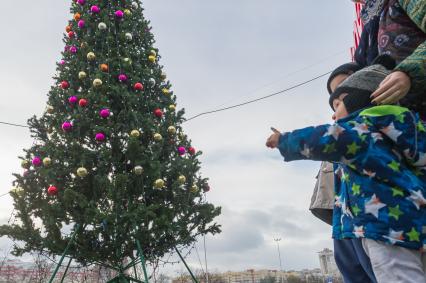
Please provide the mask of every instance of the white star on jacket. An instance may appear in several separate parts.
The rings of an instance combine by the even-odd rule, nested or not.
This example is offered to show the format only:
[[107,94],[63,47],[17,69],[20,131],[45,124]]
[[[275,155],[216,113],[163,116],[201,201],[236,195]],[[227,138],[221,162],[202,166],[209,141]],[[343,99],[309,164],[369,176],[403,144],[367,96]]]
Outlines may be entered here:
[[395,231],[391,229],[388,235],[389,236],[382,236],[385,238],[389,240],[391,244],[395,244],[397,242],[403,242],[404,237],[403,236],[404,231]]
[[376,176],[376,172],[372,171],[368,171],[364,169],[363,170],[363,174],[367,175],[369,178],[374,178]]
[[362,134],[366,134],[371,132],[368,130],[368,126],[364,123],[359,123],[355,122],[354,125],[355,126],[351,129],[357,132],[360,137]]
[[376,196],[374,193],[373,195],[370,199],[370,200],[365,202],[365,213],[369,213],[373,214],[376,218],[378,218],[378,214],[380,209],[387,206],[385,204],[380,202],[380,201]]
[[332,137],[336,140],[338,140],[339,135],[344,131],[346,130],[338,124],[334,124],[334,125],[329,126],[326,133],[322,136],[324,137],[329,136],[334,136]]
[[304,143],[304,147],[303,150],[299,153],[302,155],[306,157],[306,158],[310,158],[311,154],[311,149],[305,144]]
[[417,191],[410,191],[410,196],[405,199],[407,199],[411,201],[415,205],[418,210],[420,209],[420,206],[422,206],[426,204],[426,200],[423,195],[421,191],[419,190]]
[[393,121],[390,125],[380,130],[385,134],[391,139],[395,142],[396,142],[398,138],[402,133],[402,131],[397,130],[395,127]]
[[364,226],[358,226],[354,225],[354,232],[353,230],[354,235],[358,238],[360,238],[364,237],[365,232],[364,230]]
[[383,140],[383,135],[380,133],[375,133],[377,132],[371,134],[371,135],[374,141],[375,144],[378,140]]
[[413,164],[415,166],[426,166],[426,153],[420,152],[419,153],[419,157],[418,161]]

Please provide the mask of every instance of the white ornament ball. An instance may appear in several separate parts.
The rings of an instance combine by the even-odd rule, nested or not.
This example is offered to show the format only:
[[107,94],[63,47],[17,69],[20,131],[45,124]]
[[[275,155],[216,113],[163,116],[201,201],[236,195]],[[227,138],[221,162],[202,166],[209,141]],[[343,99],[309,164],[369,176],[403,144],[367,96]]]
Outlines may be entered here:
[[88,172],[86,168],[82,167],[81,167],[77,169],[77,175],[82,178],[86,177],[88,174]]
[[87,59],[90,61],[92,61],[96,59],[96,57],[95,53],[91,52],[90,51],[87,55]]
[[46,112],[50,114],[54,113],[54,107],[50,105],[49,104],[46,108]]
[[131,41],[132,41],[133,37],[131,33],[126,33],[125,36],[126,40]]
[[134,171],[135,174],[138,175],[142,175],[144,171],[143,167],[141,166],[135,166]]
[[162,139],[162,138],[161,134],[157,133],[155,134],[154,135],[154,140],[157,141],[161,141]]
[[98,29],[104,31],[102,30],[106,30],[107,29],[107,25],[104,23],[102,22],[98,24]]
[[167,74],[163,71],[162,71],[160,76],[163,81],[167,78]]
[[137,2],[132,2],[132,8],[134,9],[138,9],[139,7],[139,6]]
[[95,79],[93,82],[93,86],[96,87],[98,87],[102,85],[103,84],[102,80],[98,79]]
[[124,58],[123,60],[125,64],[130,65],[132,64],[132,62],[130,58]]
[[81,72],[80,71],[78,75],[79,79],[85,79],[87,76],[86,72],[82,71]]
[[43,159],[43,162],[44,166],[48,167],[49,166],[51,165],[52,161],[49,157],[47,157]]

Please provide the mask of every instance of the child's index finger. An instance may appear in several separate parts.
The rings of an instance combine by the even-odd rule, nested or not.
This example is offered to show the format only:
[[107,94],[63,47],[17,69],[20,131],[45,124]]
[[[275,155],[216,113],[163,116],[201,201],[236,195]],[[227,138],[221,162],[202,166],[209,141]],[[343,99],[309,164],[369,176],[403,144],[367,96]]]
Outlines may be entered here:
[[271,127],[271,129],[274,133],[279,134],[280,134],[280,131],[279,131],[273,127]]

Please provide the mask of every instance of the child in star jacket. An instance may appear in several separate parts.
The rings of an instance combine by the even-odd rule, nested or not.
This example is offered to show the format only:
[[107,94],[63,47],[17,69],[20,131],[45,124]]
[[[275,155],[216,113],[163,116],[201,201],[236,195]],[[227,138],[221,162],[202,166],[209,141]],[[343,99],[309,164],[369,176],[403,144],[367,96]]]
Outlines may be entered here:
[[[330,97],[330,103],[336,114],[340,111],[335,102],[340,101],[347,111],[347,116],[337,120],[335,124],[310,127],[280,134],[274,145],[273,135],[268,139],[267,146],[277,147],[286,161],[300,160],[305,159],[335,162],[335,187],[336,199],[333,214],[333,239],[365,238],[413,250],[420,252],[426,245],[426,131],[417,114],[405,108],[393,105],[373,106],[370,101],[370,94],[390,71],[380,65],[373,65],[357,72],[344,81]],[[381,279],[374,266],[377,255],[369,253],[378,282],[385,282],[396,278]],[[424,270],[421,270],[420,275],[423,279],[413,278],[414,281],[403,282],[426,282]]]

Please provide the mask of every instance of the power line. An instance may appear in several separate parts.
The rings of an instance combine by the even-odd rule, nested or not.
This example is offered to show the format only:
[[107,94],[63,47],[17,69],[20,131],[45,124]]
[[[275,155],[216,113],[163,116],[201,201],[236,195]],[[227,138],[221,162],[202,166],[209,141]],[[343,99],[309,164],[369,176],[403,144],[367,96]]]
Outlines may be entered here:
[[290,87],[285,89],[265,96],[251,100],[245,102],[230,106],[210,111],[203,112],[192,117],[183,122],[185,122],[189,121],[204,115],[211,114],[224,111],[235,108],[243,106],[266,99],[291,90],[299,87],[309,83],[325,76],[331,73],[331,71],[328,72],[320,75],[308,80]]
[[[331,73],[331,71],[328,72],[320,75],[303,82],[282,90],[268,95],[251,100],[241,103],[226,107],[221,108],[214,110],[203,112],[196,115],[185,120],[184,122],[185,122],[198,118],[198,117],[206,115],[224,111],[254,103],[259,101],[264,100],[269,98],[289,91],[309,83],[325,76]],[[20,127],[29,128],[29,126],[0,121],[0,124],[8,125],[13,126]]]
[[13,126],[20,127],[29,128],[29,126],[17,124],[5,122],[0,121],[0,124],[8,125]]

